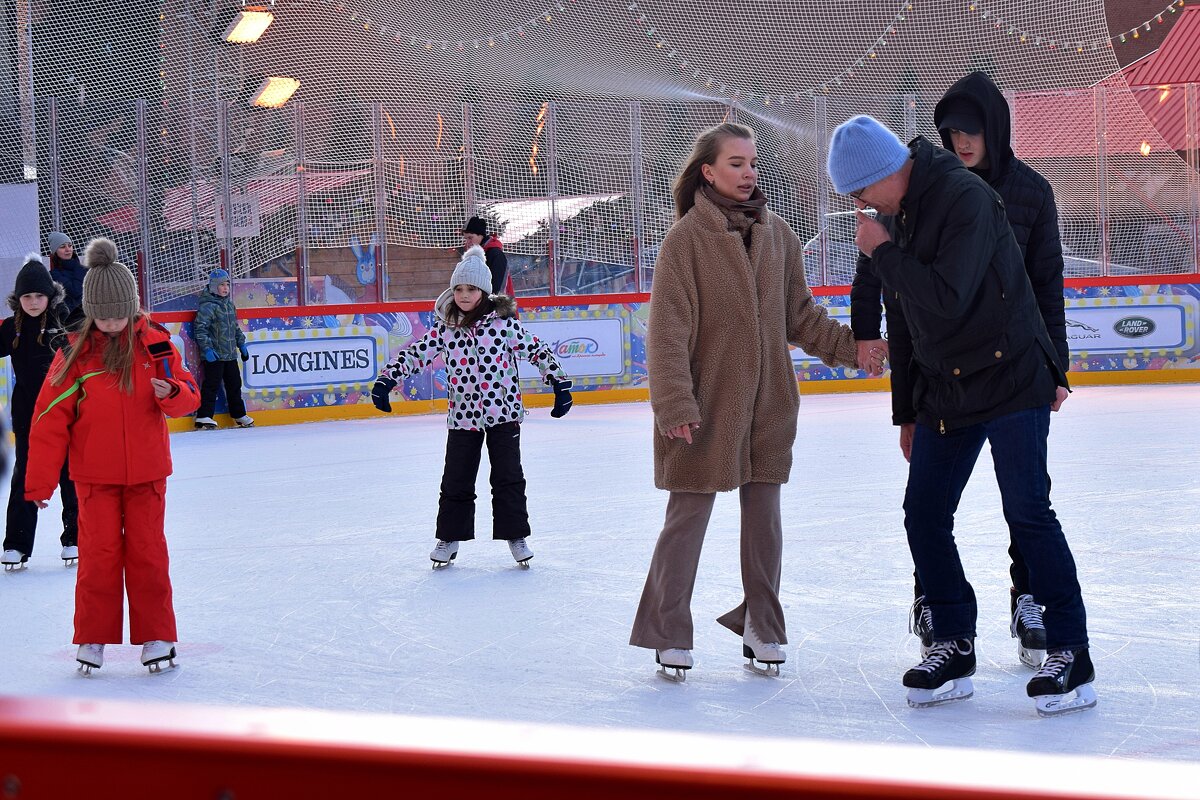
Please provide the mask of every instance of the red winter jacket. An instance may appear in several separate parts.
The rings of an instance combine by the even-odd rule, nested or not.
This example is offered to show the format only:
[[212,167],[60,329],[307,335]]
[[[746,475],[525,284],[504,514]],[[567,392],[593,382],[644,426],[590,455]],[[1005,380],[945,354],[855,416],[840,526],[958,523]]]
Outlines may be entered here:
[[[170,344],[170,333],[144,315],[132,323],[136,339],[132,394],[122,390],[118,376],[104,370],[101,356],[108,336],[94,329],[87,347],[58,384],[46,379],[36,400],[24,494],[28,501],[45,501],[53,494],[69,446],[70,476],[75,482],[130,485],[163,479],[172,473],[167,424],[164,416],[186,416],[200,405],[197,384],[172,344],[165,360],[151,358],[147,345],[162,342]],[[156,398],[150,377],[166,378],[174,388],[165,399]],[[54,375],[65,359],[61,350],[51,364],[50,375]]]

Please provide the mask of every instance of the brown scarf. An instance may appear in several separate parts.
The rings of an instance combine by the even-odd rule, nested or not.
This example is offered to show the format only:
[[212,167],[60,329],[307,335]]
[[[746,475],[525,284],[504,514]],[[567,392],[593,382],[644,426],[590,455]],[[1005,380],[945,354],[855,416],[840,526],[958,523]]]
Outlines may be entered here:
[[715,204],[725,216],[729,224],[729,229],[739,232],[747,249],[749,250],[753,223],[761,221],[768,201],[762,191],[756,187],[750,198],[745,201],[736,200],[720,194],[708,184],[702,184],[701,190],[707,198]]

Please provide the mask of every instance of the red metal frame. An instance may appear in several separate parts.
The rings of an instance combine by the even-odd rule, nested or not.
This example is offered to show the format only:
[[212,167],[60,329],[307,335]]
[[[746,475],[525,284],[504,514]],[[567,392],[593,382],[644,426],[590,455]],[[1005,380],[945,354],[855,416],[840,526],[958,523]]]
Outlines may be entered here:
[[[331,316],[355,314],[376,314],[429,311],[432,307],[432,300],[373,303],[246,308],[238,310],[237,316],[244,319]],[[558,296],[537,296],[517,298],[518,304],[525,308],[543,308],[630,304],[650,302],[650,293],[631,292],[622,293]],[[1200,284],[1200,272],[1180,275],[1154,275],[1067,279],[1066,287],[1145,285]],[[194,312],[158,312],[153,315],[158,322],[188,322],[194,318]],[[812,288],[813,296],[835,296],[848,294],[849,286],[821,286]]]
[[387,716],[290,709],[227,708],[106,701],[0,697],[0,797],[24,800],[71,797],[237,798],[487,797],[491,800],[598,800],[602,798],[810,798],[920,800],[1091,800],[1095,798],[1178,798],[1200,781],[1200,767],[1194,764],[1029,756],[1017,753],[896,747],[781,739],[770,740],[475,720]]

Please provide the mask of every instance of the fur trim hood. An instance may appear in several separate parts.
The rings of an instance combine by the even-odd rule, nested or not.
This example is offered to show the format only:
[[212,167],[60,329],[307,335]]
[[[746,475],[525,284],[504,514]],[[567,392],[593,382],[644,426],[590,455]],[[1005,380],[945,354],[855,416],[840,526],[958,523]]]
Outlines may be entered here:
[[[502,319],[516,317],[517,307],[514,299],[505,294],[489,295],[496,308],[490,314]],[[435,303],[435,316],[439,322],[446,322],[446,313],[453,302],[453,288],[446,290],[440,295]]]

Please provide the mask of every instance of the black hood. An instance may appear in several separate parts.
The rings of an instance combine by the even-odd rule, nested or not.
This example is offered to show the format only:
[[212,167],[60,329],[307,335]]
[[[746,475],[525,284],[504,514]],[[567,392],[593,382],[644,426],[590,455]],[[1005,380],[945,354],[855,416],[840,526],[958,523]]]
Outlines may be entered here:
[[[937,104],[934,111],[934,122],[937,127],[945,117],[949,107],[965,100],[977,108],[984,124],[984,136],[989,166],[986,170],[973,170],[991,184],[1007,172],[1015,156],[1011,148],[1011,122],[1009,106],[999,88],[985,73],[976,71],[969,74],[952,85]],[[953,153],[954,149],[948,132],[939,130],[943,146]]]

